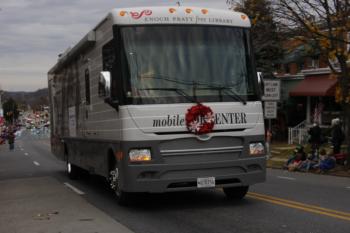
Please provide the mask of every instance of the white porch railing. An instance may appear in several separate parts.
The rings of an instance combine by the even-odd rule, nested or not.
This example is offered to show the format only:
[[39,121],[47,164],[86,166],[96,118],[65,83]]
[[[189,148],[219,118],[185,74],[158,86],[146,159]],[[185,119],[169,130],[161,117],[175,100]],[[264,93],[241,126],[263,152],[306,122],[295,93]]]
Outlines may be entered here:
[[308,129],[306,125],[306,120],[296,126],[292,128],[288,128],[288,144],[305,144],[307,143],[308,133]]

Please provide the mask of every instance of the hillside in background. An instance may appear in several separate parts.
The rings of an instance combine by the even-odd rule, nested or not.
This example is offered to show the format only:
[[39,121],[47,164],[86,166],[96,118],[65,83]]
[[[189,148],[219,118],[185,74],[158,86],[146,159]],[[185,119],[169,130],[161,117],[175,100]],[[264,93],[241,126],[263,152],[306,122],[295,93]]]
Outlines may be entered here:
[[34,110],[40,110],[42,105],[43,106],[47,106],[49,104],[48,97],[48,90],[49,89],[45,88],[44,89],[40,89],[34,92],[7,92],[5,91],[3,95],[3,101],[4,101],[9,98],[13,99],[19,104],[20,108],[25,108],[29,106]]

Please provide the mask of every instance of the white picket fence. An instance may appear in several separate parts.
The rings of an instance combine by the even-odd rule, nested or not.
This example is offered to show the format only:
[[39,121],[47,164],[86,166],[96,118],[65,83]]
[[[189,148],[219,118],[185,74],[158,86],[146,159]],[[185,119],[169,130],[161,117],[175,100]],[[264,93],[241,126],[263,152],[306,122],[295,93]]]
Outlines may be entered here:
[[308,139],[308,128],[306,124],[306,121],[304,121],[297,125],[298,126],[288,128],[288,144],[306,144]]

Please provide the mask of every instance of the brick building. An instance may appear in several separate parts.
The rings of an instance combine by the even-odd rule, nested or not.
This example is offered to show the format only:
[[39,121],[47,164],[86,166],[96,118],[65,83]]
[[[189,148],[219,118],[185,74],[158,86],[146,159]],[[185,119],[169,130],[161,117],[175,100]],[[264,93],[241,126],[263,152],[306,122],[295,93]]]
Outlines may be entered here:
[[295,41],[288,41],[287,49],[283,61],[277,66],[277,70],[275,76],[281,80],[281,92],[282,99],[279,110],[279,116],[275,123],[277,129],[281,132],[282,136],[286,137],[288,127],[293,127],[299,124],[310,125],[314,122],[318,122],[323,127],[329,127],[333,118],[340,116],[341,107],[335,101],[335,91],[337,83],[336,78],[332,77],[331,70],[328,65],[327,59],[317,51],[312,51],[311,48]]

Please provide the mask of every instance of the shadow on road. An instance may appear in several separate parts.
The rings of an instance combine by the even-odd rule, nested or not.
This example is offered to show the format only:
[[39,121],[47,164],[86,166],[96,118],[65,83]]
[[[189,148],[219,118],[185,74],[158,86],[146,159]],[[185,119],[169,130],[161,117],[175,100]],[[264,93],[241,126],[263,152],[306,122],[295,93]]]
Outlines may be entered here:
[[[224,207],[237,207],[253,205],[255,201],[246,199],[240,200],[228,200],[222,190],[223,189],[211,189],[209,190],[190,191],[182,192],[160,193],[140,193],[132,196],[132,202],[126,208],[137,211],[142,211],[149,210],[153,211],[158,210],[174,210],[190,208],[194,208],[198,209],[201,208]],[[110,204],[115,202],[115,207],[122,208],[117,203],[116,197],[109,187],[109,185],[105,179],[101,176],[89,175],[86,173],[82,173],[77,182],[93,191],[92,196],[101,196]],[[86,198],[92,202],[95,198]]]

